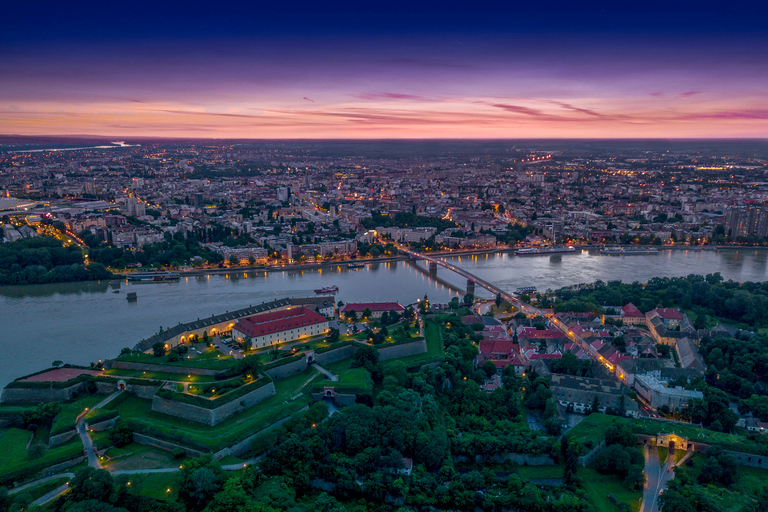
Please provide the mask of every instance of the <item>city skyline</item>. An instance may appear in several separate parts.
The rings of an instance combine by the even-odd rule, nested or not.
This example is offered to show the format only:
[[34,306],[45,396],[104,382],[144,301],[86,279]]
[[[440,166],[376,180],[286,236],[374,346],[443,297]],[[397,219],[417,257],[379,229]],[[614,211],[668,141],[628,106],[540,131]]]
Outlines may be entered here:
[[193,5],[183,9],[136,4],[130,9],[111,7],[94,11],[80,7],[31,13],[22,6],[12,6],[0,47],[7,56],[0,65],[0,134],[309,139],[336,138],[756,138],[768,136],[768,60],[765,30],[758,23],[765,6],[709,3],[644,6],[644,12],[605,3],[585,7],[556,2],[545,6],[520,5],[459,11],[449,4],[439,11],[407,4],[318,6],[237,6],[226,12],[211,12]]

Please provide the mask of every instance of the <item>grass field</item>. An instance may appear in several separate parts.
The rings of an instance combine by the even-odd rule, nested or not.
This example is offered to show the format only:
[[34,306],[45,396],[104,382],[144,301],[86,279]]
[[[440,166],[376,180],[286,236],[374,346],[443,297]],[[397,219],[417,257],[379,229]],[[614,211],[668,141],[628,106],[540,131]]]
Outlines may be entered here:
[[563,478],[563,466],[551,465],[553,466],[516,466],[512,472],[518,474],[523,481],[542,479],[550,479]]
[[143,422],[152,427],[162,429],[170,439],[178,438],[181,443],[187,437],[214,451],[230,445],[299,410],[309,403],[309,397],[302,395],[295,400],[291,399],[299,393],[301,385],[315,374],[315,370],[309,370],[275,382],[276,394],[253,407],[225,421],[214,427],[210,427],[152,411],[151,400],[130,397],[115,406],[120,413],[121,418]]
[[151,372],[135,370],[117,369],[112,369],[104,372],[107,375],[116,377],[137,378],[182,382],[213,382],[216,380],[211,376],[206,376],[191,374],[180,374],[164,372]]
[[19,481],[51,465],[76,458],[81,455],[83,450],[80,439],[76,437],[63,445],[45,450],[41,457],[34,459],[30,458],[26,448],[31,432],[21,429],[12,428],[0,430],[0,445],[3,449],[3,453],[0,459],[0,482],[10,477]]
[[418,354],[401,358],[389,360],[382,363],[385,367],[388,364],[392,364],[393,361],[399,361],[407,365],[419,362],[418,361],[431,359],[440,356],[444,355],[444,350],[442,344],[442,339],[438,325],[431,321],[427,321],[424,327],[424,331],[427,344],[427,352],[423,354]]
[[588,499],[592,504],[595,510],[600,511],[610,511],[615,509],[615,505],[611,501],[610,496],[613,496],[618,502],[628,504],[633,512],[639,511],[642,491],[629,491],[622,478],[612,475],[604,475],[589,467],[578,469],[577,476],[581,480]]
[[180,474],[176,473],[156,473],[152,474],[136,474],[130,476],[131,492],[139,495],[162,500],[177,499],[178,493]]
[[662,466],[665,464],[669,454],[669,452],[668,448],[663,446],[658,446],[657,449],[658,453],[659,465]]
[[567,433],[577,438],[583,445],[590,441],[594,447],[605,438],[605,433],[614,421],[631,425],[634,432],[639,434],[654,435],[673,432],[692,441],[719,446],[726,449],[748,453],[760,454],[760,446],[743,436],[711,431],[691,424],[676,424],[645,418],[640,419],[624,418],[596,413],[590,415]]
[[91,408],[105,398],[99,395],[85,395],[75,400],[70,402],[61,403],[61,411],[54,419],[51,429],[52,434],[62,433],[75,428],[76,418],[81,413],[87,408]]
[[227,369],[235,365],[236,361],[234,357],[229,355],[224,355],[214,348],[211,348],[199,355],[193,352],[188,352],[181,360],[174,362],[168,361],[168,356],[164,356],[156,357],[150,354],[134,352],[130,354],[120,356],[115,359],[119,361],[158,364],[162,364],[174,366],[219,370]]

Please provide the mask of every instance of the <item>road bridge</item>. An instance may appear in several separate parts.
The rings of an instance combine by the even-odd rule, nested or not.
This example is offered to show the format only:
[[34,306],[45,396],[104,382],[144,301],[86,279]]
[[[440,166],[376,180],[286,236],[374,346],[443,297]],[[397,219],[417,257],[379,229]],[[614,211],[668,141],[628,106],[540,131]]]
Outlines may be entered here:
[[562,332],[569,339],[580,346],[595,360],[601,364],[613,374],[616,370],[613,364],[606,360],[589,344],[558,319],[552,317],[551,313],[547,313],[522,301],[514,294],[506,292],[489,282],[463,269],[444,260],[429,256],[409,249],[397,244],[399,250],[414,259],[422,259],[429,262],[429,270],[432,277],[436,276],[438,266],[445,268],[467,279],[467,291],[473,293],[476,285],[500,296],[514,306],[520,311],[528,315],[544,316],[550,319],[553,326]]

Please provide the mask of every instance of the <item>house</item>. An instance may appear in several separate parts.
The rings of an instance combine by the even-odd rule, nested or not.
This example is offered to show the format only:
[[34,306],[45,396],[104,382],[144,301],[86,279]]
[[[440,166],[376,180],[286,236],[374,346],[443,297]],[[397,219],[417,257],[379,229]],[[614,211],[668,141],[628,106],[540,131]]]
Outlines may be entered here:
[[323,334],[329,331],[329,321],[320,314],[305,308],[301,307],[257,315],[239,320],[232,329],[232,337],[241,342],[250,343],[253,348],[260,348]]
[[513,366],[516,375],[521,375],[525,370],[526,366],[520,356],[519,350],[519,346],[511,340],[507,339],[485,339],[479,342],[479,354],[476,360],[478,367],[490,360],[494,363],[497,369],[497,374],[501,374],[506,366]]
[[622,312],[622,320],[623,324],[636,325],[645,325],[646,316],[635,306],[631,302],[621,308]]
[[370,310],[372,318],[379,319],[386,312],[390,312],[392,311],[398,314],[402,314],[405,308],[400,304],[396,302],[383,302],[379,303],[351,303],[343,306],[340,311],[340,316],[346,316],[353,312],[360,318],[366,309]]
[[658,308],[651,311],[646,314],[646,325],[650,328],[649,324],[653,318],[659,317],[666,328],[671,330],[679,327],[683,319],[683,315],[678,309],[672,308]]

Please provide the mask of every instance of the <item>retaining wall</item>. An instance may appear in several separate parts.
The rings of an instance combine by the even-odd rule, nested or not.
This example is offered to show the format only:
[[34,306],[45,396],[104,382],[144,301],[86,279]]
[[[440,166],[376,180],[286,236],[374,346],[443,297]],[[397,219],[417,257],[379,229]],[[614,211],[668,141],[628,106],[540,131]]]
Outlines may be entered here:
[[116,417],[106,420],[98,422],[93,424],[85,423],[86,428],[95,431],[102,431],[107,430],[115,426],[115,425],[120,418],[121,417],[117,416]]
[[578,458],[578,462],[580,466],[584,467],[588,465],[602,449],[606,447],[605,439],[595,447],[586,454]]
[[271,396],[275,396],[276,392],[273,381],[221,406],[214,409],[208,409],[176,400],[168,399],[155,395],[152,400],[152,410],[158,412],[208,425],[213,426],[258,403]]
[[425,353],[427,352],[427,347],[426,338],[415,342],[386,347],[377,347],[379,354],[379,360],[383,361],[400,358]]
[[121,369],[141,371],[159,372],[179,374],[191,374],[207,376],[212,376],[223,370],[216,370],[197,368],[178,366],[160,364],[133,362],[114,360],[110,362],[112,369]]
[[315,353],[314,360],[320,364],[331,364],[350,357],[354,354],[356,348],[357,348],[355,344],[351,344],[346,346],[320,353]]
[[22,403],[33,403],[57,401],[62,402],[70,400],[75,394],[84,390],[85,386],[85,382],[79,382],[65,388],[55,388],[51,387],[47,388],[41,387],[19,388],[8,387],[4,388],[1,398],[3,403],[15,404]]
[[62,445],[71,439],[76,435],[77,435],[77,431],[73,429],[73,430],[62,433],[55,435],[49,436],[49,448],[51,448]]
[[64,470],[77,465],[87,459],[87,457],[83,455],[83,456],[51,466],[50,466],[43,471],[43,475],[52,475],[63,471]]
[[187,456],[194,457],[199,457],[203,455],[203,452],[189,448],[185,446],[179,445],[134,432],[133,435],[133,441],[138,443],[152,446],[166,450],[171,451],[178,449],[184,450]]
[[267,375],[273,379],[278,380],[303,371],[307,368],[306,357],[296,361],[264,370]]

